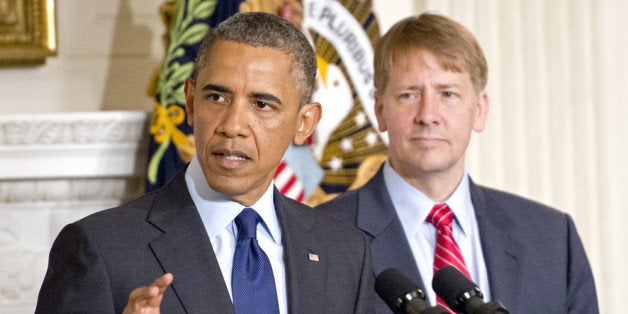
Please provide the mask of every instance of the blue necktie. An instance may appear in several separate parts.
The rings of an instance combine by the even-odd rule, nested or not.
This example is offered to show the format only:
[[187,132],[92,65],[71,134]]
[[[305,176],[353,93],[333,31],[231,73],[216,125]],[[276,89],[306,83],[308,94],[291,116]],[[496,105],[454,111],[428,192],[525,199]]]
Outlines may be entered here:
[[252,208],[245,208],[235,219],[238,230],[237,242],[234,256],[231,283],[232,287],[233,301],[236,313],[240,314],[257,313],[279,313],[276,289],[273,273],[270,262],[267,256],[259,245],[256,236],[257,223],[262,222],[261,217]]

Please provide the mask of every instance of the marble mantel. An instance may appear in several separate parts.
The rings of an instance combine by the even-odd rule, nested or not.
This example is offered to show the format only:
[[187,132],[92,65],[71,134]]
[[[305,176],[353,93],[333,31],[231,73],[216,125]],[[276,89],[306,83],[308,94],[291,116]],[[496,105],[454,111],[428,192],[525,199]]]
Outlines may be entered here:
[[53,240],[64,225],[96,211],[117,205],[142,193],[146,161],[147,141],[148,135],[146,126],[149,113],[141,111],[98,112],[0,116],[0,279],[0,313],[30,313],[34,311],[37,294],[47,265],[47,256]]

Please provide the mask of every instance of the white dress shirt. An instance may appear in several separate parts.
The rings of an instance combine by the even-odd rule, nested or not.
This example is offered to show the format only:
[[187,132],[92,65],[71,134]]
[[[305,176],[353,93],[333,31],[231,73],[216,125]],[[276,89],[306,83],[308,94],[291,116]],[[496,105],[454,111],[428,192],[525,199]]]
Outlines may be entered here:
[[[436,203],[406,181],[391,167],[387,160],[384,166],[384,178],[386,186],[404,231],[423,281],[427,298],[431,305],[436,305],[436,297],[432,287],[434,253],[436,240],[436,228],[430,223],[426,219],[432,208]],[[453,223],[453,236],[460,249],[472,278],[483,293],[485,301],[491,300],[486,266],[482,251],[478,227],[474,209],[471,199],[468,176],[465,168],[462,179],[455,191],[445,202],[455,214],[455,219]]]
[[[196,156],[194,156],[187,169],[185,176],[187,187],[192,199],[198,210],[212,245],[228,290],[233,301],[231,279],[233,260],[237,239],[237,227],[233,219],[246,207],[211,189],[208,184]],[[278,302],[280,313],[287,313],[287,296],[281,230],[275,211],[273,196],[274,183],[271,183],[261,198],[253,205],[249,207],[255,210],[260,215],[264,222],[263,227],[257,226],[257,239],[260,246],[269,258],[273,271],[277,292]]]

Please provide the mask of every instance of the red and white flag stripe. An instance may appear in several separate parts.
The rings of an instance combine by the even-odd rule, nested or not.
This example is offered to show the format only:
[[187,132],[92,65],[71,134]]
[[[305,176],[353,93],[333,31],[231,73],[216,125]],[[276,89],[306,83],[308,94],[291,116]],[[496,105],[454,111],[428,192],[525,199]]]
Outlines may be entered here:
[[285,160],[282,160],[278,167],[274,177],[275,184],[278,189],[282,194],[300,202],[304,201],[305,194],[304,187],[302,183],[297,177],[295,173],[289,166]]

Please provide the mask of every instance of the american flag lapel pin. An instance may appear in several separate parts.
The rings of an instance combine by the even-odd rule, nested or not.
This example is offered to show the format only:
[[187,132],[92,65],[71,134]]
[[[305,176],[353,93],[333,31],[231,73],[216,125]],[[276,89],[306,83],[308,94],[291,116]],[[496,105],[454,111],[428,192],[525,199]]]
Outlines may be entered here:
[[309,254],[308,252],[308,258],[310,261],[319,262],[319,256],[316,254],[310,252]]

